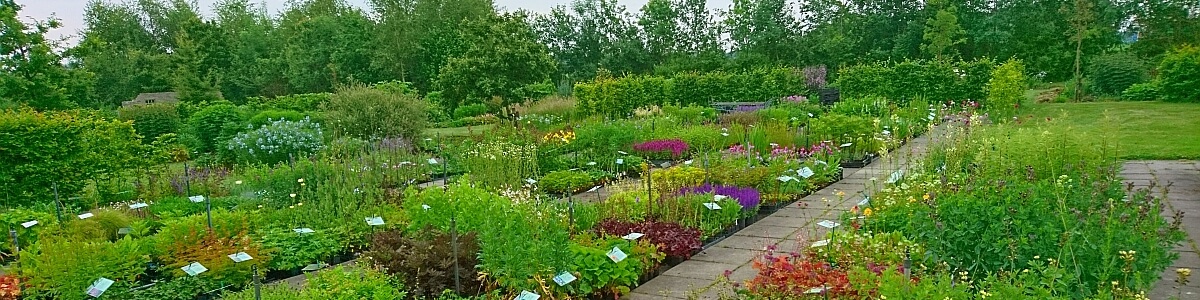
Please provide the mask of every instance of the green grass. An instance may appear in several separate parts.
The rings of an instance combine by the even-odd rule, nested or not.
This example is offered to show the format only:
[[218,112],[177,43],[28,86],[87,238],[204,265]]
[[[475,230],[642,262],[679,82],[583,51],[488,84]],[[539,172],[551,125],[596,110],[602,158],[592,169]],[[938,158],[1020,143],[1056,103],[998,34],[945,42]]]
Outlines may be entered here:
[[1087,103],[1052,103],[1028,104],[1021,109],[1020,116],[1029,118],[1025,124],[1051,124],[1055,126],[1067,126],[1093,134],[1104,135],[1112,135],[1118,141],[1121,159],[1200,159],[1200,104],[1149,102],[1089,102]]
[[481,134],[494,128],[496,124],[486,124],[486,125],[445,128],[430,128],[425,130],[426,135],[435,136],[439,135],[447,137],[456,136],[468,136],[472,134]]

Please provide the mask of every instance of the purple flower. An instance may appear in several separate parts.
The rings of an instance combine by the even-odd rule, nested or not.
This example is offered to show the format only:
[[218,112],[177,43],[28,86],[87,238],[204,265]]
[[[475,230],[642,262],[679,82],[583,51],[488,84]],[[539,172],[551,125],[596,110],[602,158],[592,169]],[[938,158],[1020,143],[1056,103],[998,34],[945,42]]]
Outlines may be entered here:
[[762,200],[759,192],[753,188],[744,188],[733,186],[718,186],[710,184],[706,184],[700,186],[681,189],[678,194],[711,194],[727,196],[737,201],[744,209],[748,210],[758,206]]
[[667,140],[656,140],[648,141],[634,145],[633,148],[636,151],[650,153],[657,153],[659,152],[670,151],[673,157],[678,157],[688,150],[688,144],[682,140],[678,139],[671,139]]

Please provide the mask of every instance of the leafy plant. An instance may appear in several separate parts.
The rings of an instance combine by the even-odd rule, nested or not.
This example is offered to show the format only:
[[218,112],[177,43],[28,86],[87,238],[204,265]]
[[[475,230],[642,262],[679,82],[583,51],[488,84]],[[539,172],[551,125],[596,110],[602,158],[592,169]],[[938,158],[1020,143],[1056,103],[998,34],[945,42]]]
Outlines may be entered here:
[[20,282],[18,278],[14,275],[0,275],[0,300],[15,300],[20,298],[21,294]]
[[633,145],[633,149],[653,159],[678,159],[688,152],[688,144],[682,140],[678,139],[670,139],[668,140],[653,140],[640,143]]
[[1200,102],[1200,47],[1192,46],[1183,46],[1166,54],[1158,66],[1159,76],[1157,82],[1163,101],[1172,102]]
[[[611,296],[616,297],[629,293],[632,288],[638,284],[638,280],[642,274],[656,266],[662,259],[655,248],[644,241],[634,242],[615,237],[604,239],[594,238],[588,235],[582,235],[569,245],[571,264],[568,269],[562,269],[572,274],[579,279],[564,287],[557,287],[558,290],[565,290],[567,294],[584,296],[589,295]],[[614,249],[619,249],[629,256],[617,263],[606,254]]]
[[426,112],[423,102],[413,95],[390,93],[364,87],[359,86],[340,89],[322,108],[325,112],[326,125],[338,135],[350,136],[370,140],[374,140],[391,137],[400,137],[412,140],[418,138],[427,124]]
[[1154,101],[1160,99],[1161,93],[1156,83],[1152,82],[1148,82],[1146,83],[1141,83],[1132,85],[1121,93],[1121,99],[1127,101]]
[[192,149],[201,153],[207,153],[217,150],[221,142],[227,137],[232,136],[241,125],[242,119],[237,107],[231,104],[221,103],[221,104],[208,105],[189,117],[188,124],[190,128],[190,133],[195,136],[197,144],[192,146]]
[[1133,85],[1147,81],[1149,76],[1147,70],[1148,69],[1140,59],[1131,52],[1119,52],[1100,55],[1091,59],[1091,64],[1088,69],[1091,87],[1091,91],[1106,95],[1118,95]]
[[701,232],[694,228],[687,228],[675,223],[655,221],[651,220],[635,223],[631,223],[608,219],[600,222],[596,227],[600,235],[623,237],[632,233],[641,233],[646,240],[655,245],[657,249],[669,257],[690,258],[693,253],[701,249]]
[[209,269],[205,274],[216,280],[224,280],[230,282],[244,282],[250,280],[250,265],[254,263],[236,263],[227,256],[244,251],[255,260],[271,262],[270,250],[264,248],[250,237],[252,221],[247,213],[232,211],[214,210],[212,214],[212,229],[207,228],[206,216],[200,215],[190,216],[167,222],[158,234],[154,235],[156,257],[165,264],[164,267],[177,277],[187,276],[180,268],[197,261]]
[[549,173],[541,178],[540,185],[543,190],[549,193],[557,195],[563,195],[572,194],[586,188],[591,187],[594,181],[588,173],[580,171],[557,171]]
[[664,170],[650,172],[650,183],[653,190],[660,194],[672,194],[686,187],[697,186],[703,183],[706,175],[705,170],[697,167],[683,165],[669,168]]
[[463,118],[480,116],[488,113],[488,108],[486,104],[479,103],[473,104],[460,106],[454,109],[453,116],[456,119],[461,119]]
[[271,270],[294,270],[311,264],[318,263],[342,250],[338,241],[326,230],[315,230],[311,233],[299,233],[290,228],[277,228],[266,230],[262,234],[261,242],[262,248],[274,253],[270,259],[268,265]]
[[46,298],[76,300],[81,300],[90,298],[83,292],[97,279],[102,277],[117,281],[110,289],[116,290],[132,288],[139,277],[143,275],[150,260],[148,253],[150,249],[143,241],[127,238],[113,242],[96,242],[74,241],[58,238],[44,240],[33,246],[23,249],[20,255],[19,273],[24,275],[25,296],[32,298]]
[[375,233],[369,251],[363,254],[375,265],[390,275],[405,279],[408,294],[417,297],[435,297],[447,290],[454,290],[457,281],[463,288],[456,293],[462,295],[475,295],[483,292],[483,285],[476,273],[475,267],[479,264],[478,254],[480,250],[476,234],[471,232],[462,233],[456,239],[451,234],[427,228],[413,234],[410,238],[397,231],[388,231]]
[[366,300],[381,300],[404,299],[406,295],[402,284],[378,271],[367,268],[349,268],[338,266],[321,272],[310,273],[307,283],[299,298],[304,299]]
[[1027,89],[1027,81],[1024,74],[1025,70],[1021,61],[1013,59],[1010,60],[996,68],[992,75],[992,79],[988,83],[987,87],[988,95],[987,100],[983,102],[983,107],[989,111],[993,121],[999,121],[1006,120],[1015,115],[1019,106],[1024,99],[1024,93]]
[[183,123],[181,118],[175,105],[167,103],[152,104],[118,108],[118,116],[121,120],[132,121],[134,131],[141,135],[143,143],[148,143],[154,140],[160,135],[172,133],[179,133]]

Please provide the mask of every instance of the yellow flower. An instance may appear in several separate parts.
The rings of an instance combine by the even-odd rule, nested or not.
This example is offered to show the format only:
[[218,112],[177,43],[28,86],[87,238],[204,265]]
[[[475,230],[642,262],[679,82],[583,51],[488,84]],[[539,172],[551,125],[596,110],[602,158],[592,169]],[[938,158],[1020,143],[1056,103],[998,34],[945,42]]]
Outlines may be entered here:
[[872,209],[868,207],[869,208],[864,209],[863,213],[864,215],[865,216],[871,216],[873,213]]
[[927,193],[923,195],[923,200],[928,200],[932,197]]
[[1188,268],[1178,268],[1176,271],[1177,274],[1181,277],[1185,277],[1190,276],[1190,274],[1191,270]]

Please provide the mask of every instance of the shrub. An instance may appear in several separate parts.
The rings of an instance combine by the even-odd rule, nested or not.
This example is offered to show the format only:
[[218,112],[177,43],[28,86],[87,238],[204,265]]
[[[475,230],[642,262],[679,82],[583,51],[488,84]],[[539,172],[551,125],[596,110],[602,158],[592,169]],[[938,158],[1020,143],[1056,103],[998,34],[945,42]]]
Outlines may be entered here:
[[109,290],[130,289],[144,272],[150,260],[148,255],[149,249],[141,240],[123,239],[116,242],[86,242],[56,238],[44,240],[36,245],[22,250],[20,257],[20,271],[26,280],[25,285],[25,297],[37,299],[57,299],[78,300],[91,299],[84,292],[96,280],[101,277],[117,281]]
[[299,233],[290,228],[274,228],[261,233],[261,239],[262,247],[274,253],[269,262],[268,267],[272,270],[295,270],[314,263],[318,263],[336,254],[341,250],[340,243],[328,230],[317,230],[311,233]]
[[195,137],[198,144],[190,148],[201,153],[209,153],[217,150],[219,144],[225,137],[232,136],[240,126],[242,120],[237,107],[231,104],[216,104],[205,107],[191,116],[188,121],[191,132]]
[[388,231],[376,233],[373,237],[370,249],[364,254],[377,267],[394,276],[405,279],[408,294],[417,298],[428,297],[436,297],[444,291],[455,289],[456,262],[462,291],[458,291],[460,295],[475,295],[481,292],[483,285],[476,274],[475,266],[479,264],[478,256],[479,246],[475,233],[466,232],[457,237],[457,256],[455,256],[452,236],[448,233],[439,232],[430,228],[426,228],[410,237],[404,237],[400,231]]
[[573,97],[551,96],[549,97],[527,101],[517,107],[517,111],[521,116],[540,115],[551,115],[563,118],[569,118],[575,115],[577,101]]
[[175,277],[187,276],[180,268],[196,261],[207,267],[206,276],[218,281],[235,282],[244,282],[251,279],[251,266],[254,262],[235,263],[227,255],[242,252],[249,254],[253,260],[269,262],[271,258],[268,252],[250,237],[250,216],[245,213],[214,209],[212,213],[212,229],[207,228],[206,215],[194,215],[166,222],[154,238],[157,259],[164,263],[163,268],[170,271]]
[[1132,101],[1153,101],[1157,100],[1161,97],[1161,93],[1156,83],[1153,82],[1134,84],[1121,93],[1121,100]]
[[1024,98],[1024,93],[1027,87],[1027,82],[1024,73],[1024,66],[1019,60],[1011,59],[1000,66],[993,72],[992,77],[987,86],[988,94],[987,100],[982,103],[983,107],[989,111],[993,121],[1003,121],[1015,115],[1020,103]]
[[[613,295],[617,297],[629,293],[632,288],[637,286],[639,278],[649,270],[656,266],[662,259],[653,245],[645,241],[632,242],[616,237],[604,239],[594,238],[589,235],[584,235],[576,238],[569,246],[570,251],[568,255],[571,262],[568,271],[579,279],[566,286],[554,288],[558,290],[564,290],[567,294],[580,296],[599,295]],[[608,252],[616,247],[629,256],[617,263],[607,256]],[[605,274],[600,276],[595,276],[590,274]]]
[[403,285],[395,280],[378,271],[367,268],[348,268],[341,266],[310,275],[299,299],[343,299],[376,300],[406,299],[406,294],[403,290]]
[[175,133],[179,133],[182,126],[182,121],[175,104],[165,103],[153,104],[129,107],[123,107],[118,110],[119,119],[127,121],[132,121],[134,130],[141,136],[144,143],[148,143],[163,134]]
[[319,151],[323,145],[323,136],[320,126],[306,118],[299,121],[275,120],[270,123],[252,131],[240,133],[229,140],[225,148],[226,152],[231,160],[244,163],[256,163],[273,164],[287,161],[292,158],[297,159],[304,158]]
[[686,228],[676,223],[653,221],[646,221],[635,223],[624,222],[610,219],[600,221],[596,227],[600,234],[621,237],[633,233],[643,233],[645,239],[656,246],[658,250],[670,257],[690,258],[694,252],[700,250],[702,245],[700,238],[702,233],[694,228]]
[[936,61],[907,61],[893,64],[875,63],[844,67],[839,70],[835,85],[840,89],[843,98],[854,98],[872,95],[881,96],[902,103],[919,98],[933,99],[935,101],[954,101],[970,99],[982,99],[986,94],[986,85],[996,64],[987,58],[973,61],[962,61],[951,63]]
[[270,99],[259,97],[251,97],[247,99],[247,105],[256,110],[287,110],[305,112],[316,111],[323,105],[329,101],[332,95],[331,93],[312,93],[308,94],[294,94],[275,97]]
[[1114,96],[1119,94],[1133,85],[1144,82],[1148,79],[1147,68],[1139,58],[1128,52],[1106,54],[1093,58],[1088,70],[1089,83],[1092,91],[1100,94]]
[[707,73],[684,73],[676,74],[671,77],[651,76],[631,76],[619,78],[599,76],[594,81],[575,84],[575,94],[578,100],[580,111],[589,114],[599,114],[612,117],[624,117],[637,108],[653,105],[708,106],[713,102],[766,101],[789,95],[803,94],[806,90],[804,75],[797,70],[789,68],[761,68],[739,73],[711,72]]
[[281,120],[294,121],[300,121],[308,118],[305,114],[297,111],[285,110],[267,110],[258,113],[249,119],[249,125],[252,128],[256,128],[270,124],[275,121]]
[[0,275],[0,300],[14,300],[18,299],[21,295],[20,280],[14,275]]
[[[6,195],[0,202],[9,207],[30,206],[40,204],[49,204],[54,198],[54,187],[57,183],[59,195],[77,195],[91,180],[121,173],[142,163],[140,157],[142,146],[131,124],[123,121],[109,120],[82,112],[36,112],[31,109],[0,111],[0,161],[0,194]],[[81,204],[64,196],[65,205],[72,206]]]
[[395,94],[362,87],[350,87],[339,90],[323,108],[326,112],[325,118],[327,124],[336,134],[372,140],[390,137],[403,137],[411,140],[419,137],[427,123],[427,113],[423,103],[416,96],[401,94]]
[[652,172],[650,176],[652,181],[653,189],[661,195],[672,194],[686,187],[698,186],[704,182],[706,173],[704,169],[690,166],[678,166],[663,170]]
[[542,189],[549,193],[560,195],[571,194],[582,189],[590,187],[594,182],[588,173],[580,171],[571,171],[555,171],[543,176],[540,182]]
[[[42,211],[26,209],[6,209],[3,214],[0,214],[0,231],[7,233],[11,230],[17,229],[19,243],[20,241],[22,248],[36,243],[45,230],[56,225],[56,219],[54,215],[50,213]],[[0,240],[0,251],[8,253],[12,253],[13,249],[13,244],[9,234],[5,234]],[[40,223],[31,228],[26,229],[20,224],[35,220]]]
[[1190,46],[1183,46],[1167,54],[1160,63],[1158,67],[1159,76],[1157,83],[1163,101],[1172,102],[1200,102],[1200,47]]
[[488,113],[488,109],[487,105],[481,103],[479,104],[472,104],[468,105],[460,106],[454,109],[453,117],[456,119],[461,119],[463,118],[480,116]]
[[663,113],[667,115],[678,119],[687,124],[697,124],[713,120],[717,117],[717,112],[715,108],[692,105],[684,106],[682,107],[674,105],[667,105],[662,108]]

